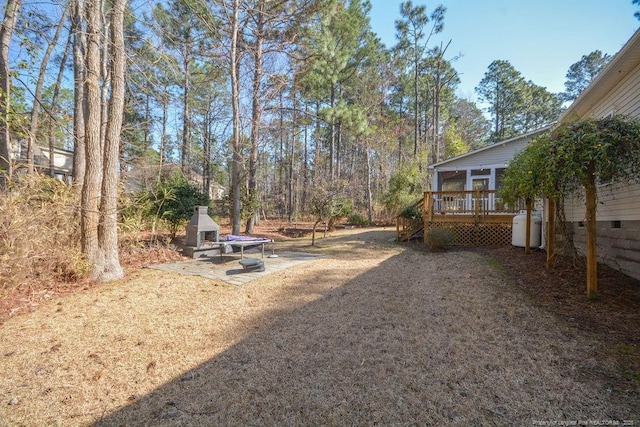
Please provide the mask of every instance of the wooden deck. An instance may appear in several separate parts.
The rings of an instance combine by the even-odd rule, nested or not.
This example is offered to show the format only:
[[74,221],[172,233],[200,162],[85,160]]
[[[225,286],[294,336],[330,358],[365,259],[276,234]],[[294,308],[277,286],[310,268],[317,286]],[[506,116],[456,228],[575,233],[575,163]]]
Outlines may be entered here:
[[524,203],[511,206],[504,203],[497,195],[495,190],[486,190],[482,191],[453,191],[425,192],[423,199],[416,203],[422,213],[422,218],[417,218],[413,220],[397,217],[397,237],[399,241],[406,241],[421,231],[425,234],[434,229],[443,228],[451,230],[455,237],[454,244],[461,246],[497,246],[511,244],[511,232],[513,217],[526,207]]

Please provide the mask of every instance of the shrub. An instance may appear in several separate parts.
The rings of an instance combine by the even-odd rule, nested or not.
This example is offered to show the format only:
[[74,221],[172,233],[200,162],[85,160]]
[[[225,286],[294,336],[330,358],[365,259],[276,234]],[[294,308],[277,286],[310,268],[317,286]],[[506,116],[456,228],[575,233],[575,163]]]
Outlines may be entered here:
[[392,212],[397,212],[403,206],[407,205],[418,198],[422,197],[423,191],[422,181],[425,175],[419,170],[417,163],[403,168],[395,172],[391,177],[389,183],[389,189],[385,194],[383,200],[384,205]]
[[149,229],[154,227],[153,204],[147,191],[133,192],[126,192],[121,189],[119,195],[118,204],[119,220],[118,225],[120,233],[138,233]]
[[348,218],[348,223],[352,225],[359,226],[366,226],[369,224],[367,218],[363,215],[359,213],[352,213]]
[[36,175],[24,175],[0,196],[0,295],[3,289],[49,283],[59,281],[74,281],[86,273],[89,267],[81,253],[80,242],[80,231],[78,215],[79,197],[75,189],[55,179]]
[[419,218],[422,214],[421,209],[420,211],[419,207],[414,204],[413,204],[406,207],[401,211],[400,216],[404,218],[413,220]]
[[450,247],[454,240],[454,236],[451,230],[439,228],[430,230],[425,234],[425,243],[429,245],[430,249],[433,251],[441,251],[445,250]]
[[126,224],[133,224],[132,230],[137,226],[142,226],[146,223],[151,224],[154,231],[158,222],[165,223],[173,235],[192,217],[194,206],[208,206],[210,202],[209,196],[202,192],[199,187],[189,182],[182,174],[178,172],[169,177],[163,178],[150,190],[144,190],[132,196],[128,205],[121,205],[122,211],[121,228]]

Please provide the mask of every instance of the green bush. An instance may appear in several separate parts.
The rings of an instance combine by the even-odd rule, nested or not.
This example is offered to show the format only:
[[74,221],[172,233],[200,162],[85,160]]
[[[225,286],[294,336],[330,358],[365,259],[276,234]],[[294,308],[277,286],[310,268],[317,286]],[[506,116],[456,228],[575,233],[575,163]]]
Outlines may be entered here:
[[454,239],[454,235],[451,230],[439,228],[430,230],[425,234],[425,243],[429,246],[432,251],[441,251],[445,250],[451,246]]
[[352,225],[359,226],[365,226],[369,225],[367,218],[363,215],[359,213],[352,213],[348,218],[348,223]]
[[121,216],[121,227],[126,224],[130,228],[142,227],[144,223],[155,224],[160,222],[165,224],[173,235],[188,221],[193,214],[194,206],[209,206],[210,200],[208,196],[201,191],[199,187],[189,182],[181,173],[177,172],[171,176],[160,179],[150,190],[144,190],[130,197],[130,201],[126,204],[126,199],[121,200],[122,205]]
[[344,197],[336,197],[333,201],[331,205],[331,216],[335,218],[341,218],[349,216],[352,212],[353,208],[351,199]]
[[414,204],[410,205],[406,207],[401,211],[400,216],[404,218],[413,220],[418,218],[421,217],[422,213],[418,206],[417,207],[414,202]]
[[165,200],[159,210],[160,216],[162,219],[168,222],[170,230],[173,234],[189,220],[193,214],[195,206],[207,206],[211,203],[209,197],[205,194],[196,186],[188,182],[180,173],[172,177],[168,180],[159,182],[161,186],[165,186],[172,190],[174,197]]
[[118,205],[119,219],[118,226],[121,233],[137,233],[153,227],[154,221],[154,214],[153,204],[146,191],[140,192],[128,192],[121,190],[119,194]]
[[390,178],[388,191],[384,194],[383,202],[386,208],[392,212],[396,212],[413,201],[417,200],[422,197],[423,191],[422,181],[425,176],[415,164],[403,168],[395,172]]

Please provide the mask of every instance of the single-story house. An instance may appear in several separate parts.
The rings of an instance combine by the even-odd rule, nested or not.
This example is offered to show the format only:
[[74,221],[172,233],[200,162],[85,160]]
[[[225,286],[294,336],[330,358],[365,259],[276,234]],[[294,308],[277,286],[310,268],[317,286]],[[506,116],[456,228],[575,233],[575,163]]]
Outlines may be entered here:
[[502,174],[512,159],[530,143],[535,136],[549,129],[549,125],[533,132],[498,142],[473,151],[428,166],[433,172],[432,191],[439,191],[499,190]]
[[[149,187],[157,178],[161,174],[169,175],[180,169],[180,165],[173,163],[166,163],[162,165],[137,165],[127,174],[125,185],[126,190],[135,191]],[[73,165],[74,151],[58,148],[53,149],[53,177],[70,184],[73,176]],[[49,175],[50,161],[49,147],[38,144],[34,144],[34,162],[35,168],[45,174]],[[26,141],[14,138],[10,153],[12,160],[17,166],[27,164],[27,150]],[[215,201],[224,199],[226,188],[214,180],[210,180],[208,196]],[[193,173],[188,178],[189,182],[199,187],[203,186],[205,179],[201,174]]]
[[425,237],[430,230],[445,228],[452,231],[454,236],[454,244],[464,246],[487,245],[507,245],[512,243],[512,227],[514,216],[527,207],[523,205],[509,206],[501,200],[497,193],[500,187],[503,174],[510,161],[539,134],[549,129],[550,125],[529,133],[498,142],[465,154],[427,166],[433,172],[432,191],[424,192],[424,198],[418,203],[418,207],[423,213],[422,218],[411,219],[399,218],[397,225],[398,240],[407,240],[422,231]]

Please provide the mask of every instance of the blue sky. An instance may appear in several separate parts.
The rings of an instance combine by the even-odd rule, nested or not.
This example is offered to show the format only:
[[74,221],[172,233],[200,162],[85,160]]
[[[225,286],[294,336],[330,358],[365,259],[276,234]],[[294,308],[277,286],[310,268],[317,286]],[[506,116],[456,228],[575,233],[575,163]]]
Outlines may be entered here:
[[[632,0],[452,0],[434,1],[414,0],[414,5],[427,5],[428,15],[440,3],[447,8],[444,23],[444,31],[432,38],[432,44],[451,41],[448,58],[462,55],[453,65],[460,74],[461,82],[458,88],[458,96],[476,100],[475,88],[483,77],[490,63],[495,60],[507,60],[527,79],[555,93],[563,91],[566,73],[571,65],[580,60],[582,56],[596,50],[612,55],[618,52],[626,42],[640,26],[640,22],[632,15],[640,8],[632,4]],[[395,44],[395,20],[399,18],[400,0],[372,0],[371,23],[373,30],[389,48]]]

